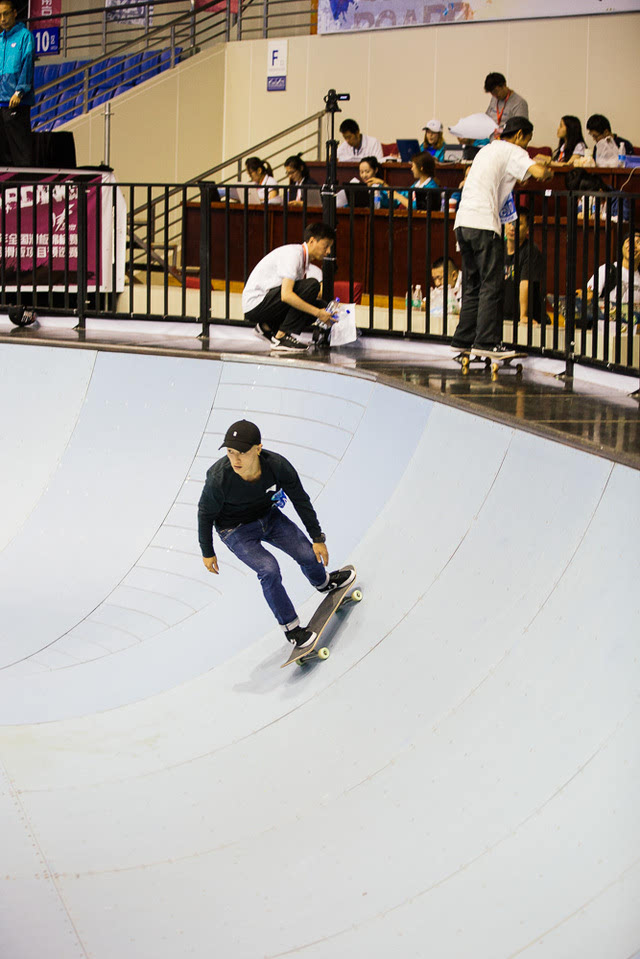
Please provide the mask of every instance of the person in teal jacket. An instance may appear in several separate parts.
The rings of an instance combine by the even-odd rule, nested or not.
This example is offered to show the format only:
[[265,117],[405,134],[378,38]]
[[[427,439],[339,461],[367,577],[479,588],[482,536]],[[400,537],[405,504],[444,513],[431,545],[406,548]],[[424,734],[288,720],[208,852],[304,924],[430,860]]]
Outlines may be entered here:
[[33,167],[33,140],[31,130],[30,111],[35,102],[34,91],[34,67],[35,49],[32,35],[23,23],[17,21],[17,11],[14,0],[0,0],[0,166]]

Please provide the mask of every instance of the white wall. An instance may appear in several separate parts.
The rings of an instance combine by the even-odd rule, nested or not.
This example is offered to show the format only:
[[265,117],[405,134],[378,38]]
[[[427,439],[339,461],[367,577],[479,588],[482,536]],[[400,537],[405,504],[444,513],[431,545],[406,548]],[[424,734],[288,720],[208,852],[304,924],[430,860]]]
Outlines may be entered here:
[[[236,154],[322,108],[324,95],[331,86],[352,95],[341,117],[356,117],[363,130],[387,141],[419,134],[426,121],[435,115],[451,126],[462,115],[485,110],[489,99],[482,88],[488,71],[503,71],[510,85],[528,100],[536,145],[554,144],[560,116],[573,113],[584,121],[594,111],[608,115],[615,130],[640,145],[640,118],[637,108],[637,91],[640,87],[640,13],[527,21],[457,24],[333,36],[290,37],[287,92],[266,93],[267,40],[245,41],[212,48],[113,102],[112,163],[120,180],[183,180],[198,174],[225,156]],[[95,114],[75,120],[68,126],[76,132],[79,162],[96,163],[102,158],[103,118],[99,107]]]

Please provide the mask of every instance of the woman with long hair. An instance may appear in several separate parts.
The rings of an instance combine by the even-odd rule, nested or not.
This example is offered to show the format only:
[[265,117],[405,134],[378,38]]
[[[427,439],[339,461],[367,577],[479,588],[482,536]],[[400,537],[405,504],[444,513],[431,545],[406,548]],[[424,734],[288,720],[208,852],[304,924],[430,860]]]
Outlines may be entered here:
[[576,116],[566,115],[561,118],[557,131],[559,139],[558,146],[552,156],[552,162],[563,165],[573,164],[578,157],[584,157],[586,150],[580,121]]
[[302,154],[298,153],[287,158],[284,164],[285,172],[289,179],[288,198],[288,203],[293,204],[302,205],[304,193],[307,192],[307,202],[312,205],[317,205],[319,202],[319,195],[317,191],[305,191],[298,188],[304,186],[318,186],[317,181],[312,178],[308,167],[306,163],[302,158]]
[[273,175],[273,171],[268,161],[262,160],[258,157],[250,157],[245,160],[245,168],[250,179],[256,186],[248,190],[248,202],[251,203],[259,204],[264,202],[265,191],[268,190],[268,201],[271,202],[278,199],[277,182]]

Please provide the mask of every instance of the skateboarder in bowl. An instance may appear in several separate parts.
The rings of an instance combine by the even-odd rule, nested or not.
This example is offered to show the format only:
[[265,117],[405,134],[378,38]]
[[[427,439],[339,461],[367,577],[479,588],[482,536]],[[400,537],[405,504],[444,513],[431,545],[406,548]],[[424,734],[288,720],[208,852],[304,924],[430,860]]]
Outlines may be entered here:
[[[315,637],[311,631],[302,626],[283,584],[279,565],[274,555],[261,544],[267,543],[285,552],[295,560],[310,583],[322,594],[348,584],[355,576],[355,572],[342,570],[327,572],[328,553],[317,515],[293,465],[280,454],[263,449],[259,427],[250,421],[240,420],[230,426],[220,447],[226,449],[226,454],[209,468],[198,508],[199,541],[205,567],[217,575],[220,569],[213,545],[213,526],[224,544],[244,563],[256,572],[266,600],[288,641],[299,647],[309,644]],[[289,497],[312,542],[280,509]]]

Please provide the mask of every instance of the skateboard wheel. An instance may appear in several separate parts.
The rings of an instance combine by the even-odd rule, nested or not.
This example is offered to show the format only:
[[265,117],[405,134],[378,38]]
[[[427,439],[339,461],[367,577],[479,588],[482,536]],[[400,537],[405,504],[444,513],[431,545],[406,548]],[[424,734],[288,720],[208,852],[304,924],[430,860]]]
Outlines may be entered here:
[[516,371],[518,374],[522,373],[523,369],[523,368],[522,364],[518,363],[516,366]]
[[295,660],[297,666],[301,667],[305,664],[305,660],[302,658]]
[[494,362],[491,366],[491,371],[493,374],[497,374],[499,369],[499,364],[495,363]]
[[327,647],[323,647],[318,650],[317,655],[318,659],[325,660],[330,656],[330,651]]
[[360,589],[354,589],[350,595],[350,599],[355,602],[362,601],[363,595]]
[[471,359],[467,356],[463,356],[461,360],[461,365],[463,369],[463,370],[467,370],[469,366],[470,360]]

